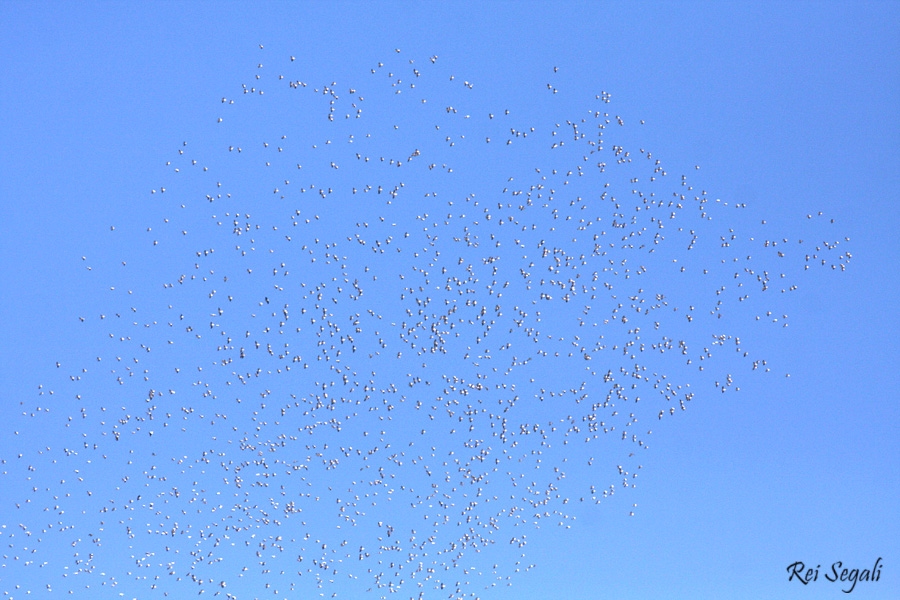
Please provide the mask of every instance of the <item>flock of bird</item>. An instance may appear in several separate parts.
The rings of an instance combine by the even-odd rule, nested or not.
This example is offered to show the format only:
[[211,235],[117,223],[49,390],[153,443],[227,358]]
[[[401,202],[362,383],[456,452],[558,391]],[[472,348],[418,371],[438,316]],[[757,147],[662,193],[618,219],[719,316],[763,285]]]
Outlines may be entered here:
[[[166,165],[169,179],[150,192],[147,205],[159,216],[138,236],[111,225],[108,236],[127,235],[131,252],[111,293],[115,307],[79,319],[103,330],[106,345],[82,365],[55,363],[66,381],[39,389],[36,407],[25,413],[42,433],[3,460],[3,599],[47,592],[51,596],[106,597],[123,590],[142,598],[203,594],[228,598],[344,597],[489,598],[491,587],[511,585],[516,573],[530,569],[524,550],[529,535],[546,525],[574,527],[575,515],[636,484],[653,425],[685,409],[697,393],[737,390],[742,377],[771,367],[739,338],[748,328],[788,326],[777,300],[806,269],[843,270],[851,257],[838,240],[818,242],[767,235],[766,223],[748,222],[746,205],[715,200],[638,145],[604,91],[576,110],[564,98],[555,67],[520,106],[497,106],[473,83],[446,73],[436,55],[418,61],[394,52],[353,85],[306,83],[296,57],[267,57],[253,79],[222,100],[205,139],[182,142]],[[829,219],[810,214],[817,236]]]

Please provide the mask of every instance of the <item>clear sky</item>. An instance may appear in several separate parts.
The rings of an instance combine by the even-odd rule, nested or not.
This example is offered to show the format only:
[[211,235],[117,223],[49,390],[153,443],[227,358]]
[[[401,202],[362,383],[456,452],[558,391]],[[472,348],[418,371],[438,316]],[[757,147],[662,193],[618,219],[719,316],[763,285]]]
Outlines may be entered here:
[[[3,598],[314,598],[771,598],[844,598],[852,583],[827,581],[833,567],[874,571],[879,581],[857,581],[849,597],[884,599],[900,596],[900,495],[897,231],[900,170],[900,3],[890,2],[237,3],[7,2],[0,4],[2,203],[2,429],[0,433],[0,590]],[[820,570],[808,586],[789,578],[789,564]]]

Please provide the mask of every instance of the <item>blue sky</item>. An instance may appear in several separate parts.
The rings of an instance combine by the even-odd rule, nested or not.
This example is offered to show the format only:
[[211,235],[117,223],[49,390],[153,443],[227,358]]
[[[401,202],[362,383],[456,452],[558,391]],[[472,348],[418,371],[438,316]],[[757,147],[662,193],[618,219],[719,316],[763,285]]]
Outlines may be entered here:
[[[866,570],[882,557],[880,581],[859,581],[850,597],[895,598],[898,593],[898,407],[896,192],[900,183],[900,5],[896,3],[355,3],[6,3],[0,7],[4,27],[0,189],[7,225],[3,238],[3,403],[0,586],[5,598],[141,598],[194,596],[382,598],[840,598],[846,588],[823,579],[833,563]],[[817,582],[788,581],[786,568],[797,560],[822,569]],[[592,418],[616,429],[593,438]]]

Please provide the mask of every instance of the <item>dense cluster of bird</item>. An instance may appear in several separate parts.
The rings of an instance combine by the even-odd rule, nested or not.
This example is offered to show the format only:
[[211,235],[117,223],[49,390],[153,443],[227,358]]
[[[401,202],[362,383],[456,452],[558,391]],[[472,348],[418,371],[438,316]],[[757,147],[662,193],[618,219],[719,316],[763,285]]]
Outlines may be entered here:
[[[132,249],[111,292],[115,307],[79,319],[103,328],[108,344],[84,365],[56,363],[66,382],[38,389],[37,404],[25,412],[42,434],[22,430],[19,456],[3,456],[3,598],[17,598],[46,589],[51,596],[106,597],[123,589],[138,597],[299,598],[312,594],[342,597],[476,598],[531,567],[523,550],[530,533],[545,525],[572,527],[574,511],[636,484],[652,425],[686,408],[698,389],[737,391],[740,377],[771,367],[742,343],[739,333],[760,326],[787,327],[787,315],[774,309],[806,268],[843,271],[850,257],[839,241],[814,242],[766,234],[766,223],[749,223],[747,206],[714,200],[686,175],[670,175],[661,160],[637,145],[604,91],[576,110],[565,102],[555,66],[520,105],[490,107],[492,95],[444,70],[437,56],[410,60],[397,50],[353,85],[313,84],[298,78],[302,60],[266,56],[253,80],[222,100],[206,138],[179,144],[165,182],[149,192],[147,211],[156,218],[128,243]],[[819,237],[828,217],[808,215]]]

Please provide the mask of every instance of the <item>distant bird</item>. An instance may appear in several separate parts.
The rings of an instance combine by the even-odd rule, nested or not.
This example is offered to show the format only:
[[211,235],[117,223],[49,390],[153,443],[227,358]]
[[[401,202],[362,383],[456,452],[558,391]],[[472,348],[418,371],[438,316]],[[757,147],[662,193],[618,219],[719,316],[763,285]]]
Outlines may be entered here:
[[[769,235],[738,206],[716,201],[685,175],[674,179],[648,150],[632,146],[604,91],[575,106],[561,92],[488,90],[431,62],[391,55],[349,83],[303,84],[289,64],[265,92],[247,84],[212,137],[172,148],[163,195],[128,207],[137,232],[92,263],[106,290],[90,301],[101,307],[73,348],[101,368],[57,372],[62,402],[24,401],[23,434],[3,468],[20,483],[9,487],[22,524],[7,534],[6,575],[35,589],[51,579],[55,590],[115,587],[131,597],[184,597],[191,594],[303,597],[327,593],[468,597],[532,568],[522,555],[532,528],[576,525],[569,503],[597,504],[634,486],[652,431],[643,423],[671,418],[698,394],[738,391],[740,369],[764,373],[773,369],[736,335],[747,319],[761,329],[788,324],[774,281],[787,294],[803,271],[842,272],[852,256],[838,240],[793,253],[786,237]],[[62,548],[73,549],[57,561],[35,562]],[[27,573],[42,565],[41,585]]]

